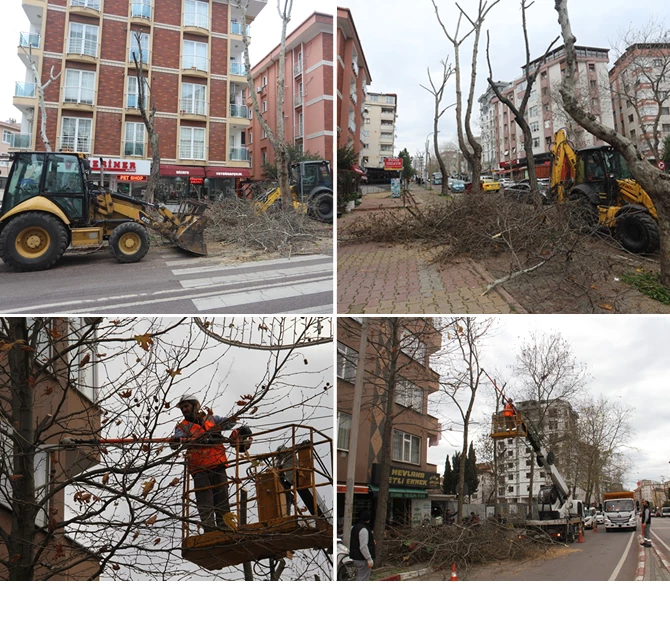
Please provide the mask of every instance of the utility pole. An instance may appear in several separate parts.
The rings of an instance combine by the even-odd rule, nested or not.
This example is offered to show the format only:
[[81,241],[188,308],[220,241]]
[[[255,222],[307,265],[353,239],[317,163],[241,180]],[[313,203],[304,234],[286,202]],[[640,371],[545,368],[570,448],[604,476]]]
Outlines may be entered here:
[[357,369],[354,390],[354,397],[350,432],[347,471],[343,533],[343,540],[346,546],[350,546],[350,535],[353,522],[353,502],[358,438],[363,387],[364,383],[366,349],[369,318],[362,318]]

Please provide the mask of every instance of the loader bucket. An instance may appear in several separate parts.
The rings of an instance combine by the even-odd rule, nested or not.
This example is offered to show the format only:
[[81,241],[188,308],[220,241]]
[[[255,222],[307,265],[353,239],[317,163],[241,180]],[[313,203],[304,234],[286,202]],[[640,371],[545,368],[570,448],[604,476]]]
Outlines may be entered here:
[[175,236],[174,241],[177,246],[184,250],[197,255],[207,255],[207,250],[204,238],[204,231],[207,224],[207,217],[203,215],[208,206],[205,203],[189,200],[183,202],[175,216],[178,225]]

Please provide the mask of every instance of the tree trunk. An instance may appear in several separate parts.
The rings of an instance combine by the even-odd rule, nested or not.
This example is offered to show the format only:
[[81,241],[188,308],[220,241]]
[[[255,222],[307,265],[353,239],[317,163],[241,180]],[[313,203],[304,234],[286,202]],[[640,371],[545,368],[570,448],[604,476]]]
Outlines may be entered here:
[[533,141],[531,129],[527,122],[524,119],[519,123],[522,129],[524,138],[524,146],[526,155],[529,181],[530,181],[531,194],[533,203],[538,210],[541,209],[542,201],[539,191],[535,163],[536,165],[533,149]]
[[377,563],[382,566],[385,555],[385,542],[384,538],[389,497],[389,483],[391,464],[393,429],[393,423],[395,408],[396,373],[399,351],[399,320],[387,318],[386,321],[389,327],[386,349],[388,356],[388,371],[386,399],[384,403],[385,412],[380,463],[380,481],[374,525],[374,530],[377,545],[376,549]]

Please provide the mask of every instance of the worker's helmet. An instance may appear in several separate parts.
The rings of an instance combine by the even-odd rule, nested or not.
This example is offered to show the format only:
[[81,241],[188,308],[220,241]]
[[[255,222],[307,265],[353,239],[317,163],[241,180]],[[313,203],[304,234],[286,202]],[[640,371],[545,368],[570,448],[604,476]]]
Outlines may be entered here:
[[189,402],[199,407],[200,406],[200,402],[198,398],[194,395],[192,394],[184,394],[179,401],[177,405],[178,407],[181,403],[185,402]]
[[236,447],[239,451],[244,452],[248,451],[253,441],[252,432],[249,426],[243,425],[231,432],[230,439],[231,444]]

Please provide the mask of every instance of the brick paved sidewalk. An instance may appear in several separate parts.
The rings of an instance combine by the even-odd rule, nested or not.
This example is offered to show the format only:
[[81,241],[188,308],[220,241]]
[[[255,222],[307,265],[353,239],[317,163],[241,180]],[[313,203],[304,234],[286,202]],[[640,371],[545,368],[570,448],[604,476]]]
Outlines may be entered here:
[[360,243],[351,244],[347,242],[338,244],[338,313],[437,314],[506,314],[527,312],[502,288],[494,289],[485,296],[481,295],[492,279],[481,266],[468,259],[444,268],[429,263],[435,252],[418,244],[413,246]]

